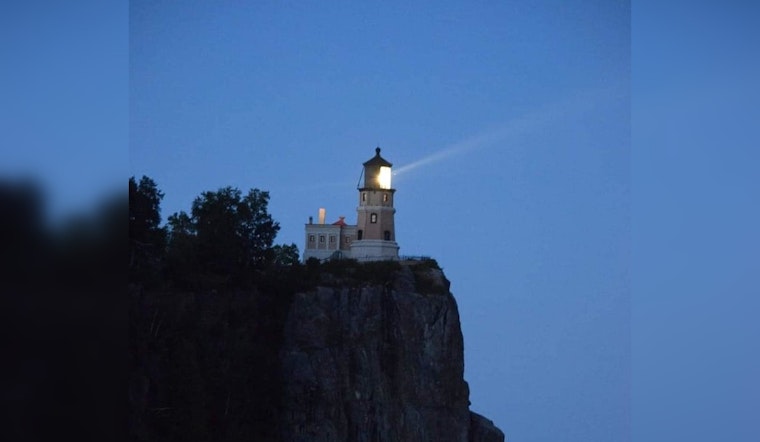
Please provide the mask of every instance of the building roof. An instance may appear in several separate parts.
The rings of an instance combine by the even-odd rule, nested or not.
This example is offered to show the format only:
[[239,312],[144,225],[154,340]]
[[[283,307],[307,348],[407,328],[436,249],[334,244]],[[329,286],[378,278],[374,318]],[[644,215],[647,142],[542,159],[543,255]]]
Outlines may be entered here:
[[340,216],[338,221],[337,221],[331,224],[333,225],[346,226],[347,224],[344,220],[345,217],[344,216]]
[[376,154],[374,157],[362,164],[366,167],[369,166],[379,166],[392,167],[392,164],[380,156],[380,151],[382,150],[378,146],[375,150]]

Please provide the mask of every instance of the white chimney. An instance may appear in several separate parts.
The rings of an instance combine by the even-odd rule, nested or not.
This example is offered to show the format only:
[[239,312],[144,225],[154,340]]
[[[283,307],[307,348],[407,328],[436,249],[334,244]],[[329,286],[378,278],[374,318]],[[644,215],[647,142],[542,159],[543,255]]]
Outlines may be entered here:
[[319,211],[319,224],[325,224],[325,222],[326,212],[324,208],[320,208]]

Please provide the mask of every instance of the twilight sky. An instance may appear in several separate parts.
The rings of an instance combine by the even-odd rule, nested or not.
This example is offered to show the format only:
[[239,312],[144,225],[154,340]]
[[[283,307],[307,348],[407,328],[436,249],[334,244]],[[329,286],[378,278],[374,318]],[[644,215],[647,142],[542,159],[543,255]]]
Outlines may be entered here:
[[356,187],[362,164],[379,146],[396,171],[396,237],[404,254],[434,256],[445,270],[459,305],[465,342],[466,380],[470,383],[472,409],[494,420],[511,441],[626,441],[630,431],[630,314],[628,261],[630,250],[630,7],[628,1],[446,2],[411,5],[401,2],[320,2],[160,2],[140,0],[129,2],[129,45],[130,175],[149,175],[165,193],[163,216],[186,209],[200,192],[230,185],[246,190],[253,187],[271,191],[270,211],[282,226],[277,242],[303,244],[303,224],[325,206],[329,222],[344,214],[350,223],[355,221]]

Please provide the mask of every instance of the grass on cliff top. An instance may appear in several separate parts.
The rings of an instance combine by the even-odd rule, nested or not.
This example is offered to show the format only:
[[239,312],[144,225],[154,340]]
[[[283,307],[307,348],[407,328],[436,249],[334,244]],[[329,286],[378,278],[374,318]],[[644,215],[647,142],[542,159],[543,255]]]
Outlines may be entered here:
[[448,292],[448,286],[447,281],[441,281],[431,270],[442,270],[437,262],[430,258],[409,260],[362,262],[352,259],[330,260],[323,262],[313,259],[308,260],[305,265],[305,280],[315,285],[329,286],[352,285],[383,285],[392,283],[397,274],[404,266],[410,267],[414,276],[416,290],[423,294],[443,294]]
[[311,275],[316,271],[319,275],[319,281],[321,285],[336,285],[349,283],[372,284],[384,284],[392,282],[396,273],[401,269],[401,265],[396,261],[384,261],[366,262],[362,263],[352,259],[330,260],[320,263],[319,261],[310,259],[306,263],[307,274]]

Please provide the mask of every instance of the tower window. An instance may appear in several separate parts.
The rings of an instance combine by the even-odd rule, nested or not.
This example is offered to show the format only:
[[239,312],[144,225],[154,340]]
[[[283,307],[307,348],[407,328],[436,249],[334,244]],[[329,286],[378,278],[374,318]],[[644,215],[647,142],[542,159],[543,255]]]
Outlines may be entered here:
[[325,237],[324,235],[320,235],[319,237],[319,241],[320,243],[324,243],[325,241]]
[[389,194],[385,193],[383,195],[383,201],[386,202],[388,201],[388,195]]
[[384,240],[389,241],[391,240],[391,236],[390,231],[386,230],[385,232],[384,230]]
[[366,192],[363,192],[361,198],[362,202],[366,202]]
[[363,236],[363,230],[358,230],[357,233],[357,240],[362,240]]
[[372,213],[370,217],[370,222],[372,223],[376,223],[377,221],[377,215],[376,213]]

